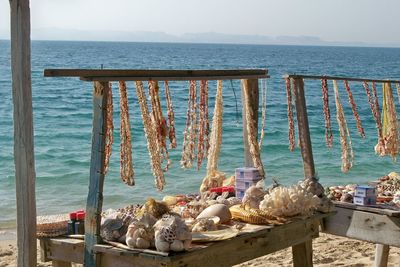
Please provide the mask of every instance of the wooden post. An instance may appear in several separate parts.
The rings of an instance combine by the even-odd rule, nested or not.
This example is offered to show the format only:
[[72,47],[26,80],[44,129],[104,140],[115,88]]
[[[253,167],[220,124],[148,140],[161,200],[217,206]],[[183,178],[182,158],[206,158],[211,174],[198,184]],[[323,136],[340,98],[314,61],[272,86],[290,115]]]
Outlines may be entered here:
[[388,263],[389,249],[389,245],[377,244],[376,245],[375,258],[374,263],[374,267],[386,267]]
[[244,93],[246,89],[250,98],[252,117],[255,124],[255,129],[258,129],[258,119],[259,97],[259,90],[258,79],[242,79],[241,82],[242,106],[243,106],[242,110],[243,130],[244,151],[245,159],[245,167],[252,167],[254,166],[250,152],[248,141],[248,134],[246,126],[247,122],[245,115],[246,113],[246,109],[244,101]]
[[296,112],[297,116],[299,137],[301,152],[303,160],[304,174],[306,179],[307,178],[315,177],[315,170],[312,150],[312,146],[310,136],[307,109],[304,90],[304,82],[302,78],[292,78],[291,80],[293,83],[293,87],[295,98]]
[[30,13],[29,0],[10,0],[11,20],[11,50],[13,103],[14,109],[13,113],[14,129],[14,155],[16,187],[17,223],[17,241],[18,253],[17,266],[36,266],[37,262],[36,227],[35,181],[36,177],[35,171],[34,152],[32,101],[31,82],[31,51],[30,28]]
[[[291,80],[293,87],[295,98],[295,102],[298,125],[299,139],[301,151],[303,162],[304,173],[305,179],[315,177],[315,170],[313,157],[311,140],[310,136],[307,109],[304,90],[304,82],[302,78],[292,78]],[[293,260],[294,266],[312,266],[312,239],[305,242],[292,247]]]
[[92,140],[91,163],[90,171],[89,190],[87,200],[85,224],[85,238],[84,259],[85,267],[100,266],[98,256],[93,251],[94,245],[98,244],[101,239],[100,234],[100,228],[103,197],[103,187],[105,174],[103,173],[104,167],[104,160],[106,120],[106,105],[108,96],[109,82],[94,82],[93,101],[93,123]]

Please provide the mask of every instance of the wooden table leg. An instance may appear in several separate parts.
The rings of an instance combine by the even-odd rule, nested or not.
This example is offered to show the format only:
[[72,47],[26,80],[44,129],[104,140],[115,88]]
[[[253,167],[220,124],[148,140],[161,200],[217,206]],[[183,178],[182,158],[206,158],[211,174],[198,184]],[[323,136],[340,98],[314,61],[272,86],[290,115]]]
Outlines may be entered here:
[[386,267],[388,263],[389,249],[389,245],[377,244],[376,245],[375,256],[374,267]]
[[293,246],[292,245],[293,265],[295,267],[306,267],[313,266],[312,257],[312,240],[310,240],[303,243]]

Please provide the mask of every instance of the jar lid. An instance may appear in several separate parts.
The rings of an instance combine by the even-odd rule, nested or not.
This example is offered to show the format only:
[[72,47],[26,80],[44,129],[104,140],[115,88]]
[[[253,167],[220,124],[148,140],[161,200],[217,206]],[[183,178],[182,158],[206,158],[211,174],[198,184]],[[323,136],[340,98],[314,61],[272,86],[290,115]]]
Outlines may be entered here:
[[71,220],[75,220],[77,217],[77,213],[75,212],[71,212],[70,214],[69,212],[69,217]]
[[85,212],[77,212],[76,215],[76,219],[79,220],[84,220],[85,216]]

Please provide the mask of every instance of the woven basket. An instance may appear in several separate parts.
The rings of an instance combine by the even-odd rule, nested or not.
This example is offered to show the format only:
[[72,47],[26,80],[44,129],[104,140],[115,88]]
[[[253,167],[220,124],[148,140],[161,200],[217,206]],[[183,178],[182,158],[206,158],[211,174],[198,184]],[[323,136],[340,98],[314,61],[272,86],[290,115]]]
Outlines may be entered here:
[[68,214],[58,214],[56,215],[38,216],[37,219],[37,236],[40,237],[53,237],[57,236],[64,235],[67,233],[67,228],[68,224],[69,216]]

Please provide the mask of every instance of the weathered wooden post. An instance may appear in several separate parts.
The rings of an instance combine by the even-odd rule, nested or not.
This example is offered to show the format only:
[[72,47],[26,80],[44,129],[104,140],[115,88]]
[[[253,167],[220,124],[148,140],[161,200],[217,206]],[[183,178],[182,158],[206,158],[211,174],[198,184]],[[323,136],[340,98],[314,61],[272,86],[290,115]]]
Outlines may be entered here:
[[246,112],[246,106],[244,102],[244,97],[245,91],[247,91],[250,99],[251,113],[253,120],[255,130],[258,129],[258,119],[259,97],[259,90],[258,79],[241,79],[241,92],[242,104],[243,108],[242,109],[243,131],[244,150],[245,160],[245,167],[253,167],[254,165],[250,152],[248,140],[248,132],[246,127],[247,123],[247,120],[245,116]]
[[94,82],[93,99],[93,120],[92,143],[91,160],[90,171],[89,188],[87,200],[85,224],[85,237],[84,262],[86,267],[99,266],[99,257],[93,251],[93,247],[101,241],[100,228],[103,199],[103,187],[105,174],[104,171],[105,144],[106,120],[106,105],[109,94],[109,81],[105,82]]
[[[299,136],[300,147],[303,160],[304,174],[306,179],[315,177],[315,170],[312,149],[308,120],[307,109],[304,90],[304,83],[303,78],[291,78],[292,83],[295,97],[296,112],[297,116]],[[312,266],[312,239],[305,242],[292,247],[293,261],[293,266]]]
[[31,51],[30,28],[30,13],[29,0],[10,0],[11,22],[11,53],[12,75],[13,107],[14,135],[14,155],[16,187],[17,223],[17,240],[18,254],[17,265],[22,267],[31,266],[36,266],[37,262],[36,231],[36,227],[35,174],[34,149],[33,128],[32,100],[31,79]]

